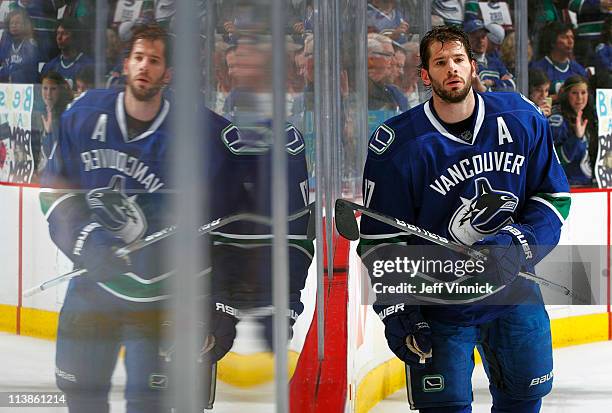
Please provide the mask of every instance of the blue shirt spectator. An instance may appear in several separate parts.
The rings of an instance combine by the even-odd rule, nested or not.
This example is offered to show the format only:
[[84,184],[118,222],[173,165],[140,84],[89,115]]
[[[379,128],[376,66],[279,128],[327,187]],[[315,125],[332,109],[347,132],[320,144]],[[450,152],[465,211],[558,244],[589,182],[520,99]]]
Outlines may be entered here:
[[74,91],[76,88],[76,77],[77,73],[87,66],[95,64],[92,58],[86,55],[80,49],[76,37],[79,33],[80,27],[79,23],[73,19],[68,18],[60,21],[56,33],[56,39],[57,45],[60,51],[59,55],[44,65],[41,71],[41,76],[52,70],[60,74],[69,84]]
[[605,70],[612,71],[612,45],[608,43],[606,44],[601,43],[595,48],[596,56],[596,63],[598,70]]
[[64,1],[52,0],[11,0],[10,9],[22,8],[27,12],[32,22],[34,33],[34,37],[38,45],[41,60],[46,61],[57,54],[57,48],[54,39],[55,31],[57,23],[57,18],[58,10],[64,5]]
[[478,79],[473,86],[480,92],[491,91],[512,91],[517,89],[512,75],[501,60],[492,54],[487,54],[489,40],[488,36],[489,30],[480,19],[474,19],[465,22],[465,30],[467,34],[476,60],[478,65]]
[[564,81],[570,77],[576,75],[587,77],[586,69],[572,58],[574,50],[574,33],[571,25],[559,22],[551,22],[543,29],[539,51],[545,56],[540,59],[535,61],[530,64],[530,69],[539,69],[545,72],[551,82],[550,95],[557,95]]
[[32,25],[27,12],[21,9],[17,9],[12,11],[7,15],[6,22],[8,29],[0,48],[0,81],[14,83],[36,83],[38,77],[37,68],[39,57],[38,47],[33,37]]
[[374,0],[368,2],[367,21],[368,31],[384,34],[399,43],[403,43],[408,40],[407,36],[409,29],[409,25],[403,15],[396,9],[394,0]]
[[543,70],[551,81],[550,95],[554,95],[558,94],[565,80],[574,75],[579,75],[583,77],[587,77],[586,69],[577,62],[573,60],[569,60],[563,63],[554,62],[550,57],[546,56],[545,57],[532,63],[529,68]]
[[597,145],[597,133],[596,118],[590,98],[587,80],[579,76],[572,76],[566,80],[559,96],[559,104],[553,108],[553,113],[549,119],[557,153],[566,173],[570,185],[592,185],[592,161],[595,155],[594,150]]

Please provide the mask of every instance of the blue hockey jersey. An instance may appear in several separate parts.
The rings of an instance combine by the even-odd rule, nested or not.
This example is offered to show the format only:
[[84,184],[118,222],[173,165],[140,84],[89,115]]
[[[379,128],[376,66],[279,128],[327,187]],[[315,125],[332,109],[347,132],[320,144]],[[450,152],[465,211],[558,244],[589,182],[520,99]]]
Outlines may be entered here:
[[[147,131],[133,138],[128,137],[126,118],[123,102],[123,91],[92,90],[84,94],[62,115],[57,146],[41,177],[41,203],[47,219],[52,240],[77,266],[82,266],[78,253],[79,234],[90,222],[97,222],[129,244],[166,227],[168,223],[164,216],[165,195],[169,189],[164,164],[169,145],[168,120],[170,102],[164,101],[160,112]],[[109,287],[106,283],[97,285],[117,297],[118,301],[127,300],[135,302],[154,302],[164,298],[159,283],[150,281],[164,276],[166,270],[160,265],[159,252],[154,247],[134,253],[131,259],[133,270],[132,279],[139,288],[130,289]],[[97,287],[88,277],[78,277],[71,281],[74,285]],[[225,125],[217,125],[218,130]]]
[[[41,203],[49,224],[51,238],[61,250],[80,267],[79,256],[75,252],[82,229],[91,222],[99,223],[129,244],[176,223],[167,203],[173,191],[168,180],[169,152],[172,137],[169,128],[171,102],[165,99],[159,113],[148,130],[135,137],[129,137],[123,101],[124,92],[117,90],[90,90],[77,100],[62,116],[58,141],[53,160],[48,163],[41,179]],[[202,187],[210,191],[210,217],[204,217],[207,221],[236,213],[249,212],[269,216],[270,200],[260,201],[269,191],[270,152],[252,142],[227,120],[202,107],[202,128],[208,128],[208,141],[202,140],[202,148],[194,148],[207,154],[206,171],[201,172],[208,177],[208,182],[202,182]],[[131,254],[132,273],[116,277],[105,283],[95,283],[83,276],[70,281],[107,302],[130,306],[136,303],[155,303],[168,297],[165,282],[172,270],[163,260],[163,241]],[[297,209],[305,205],[302,182],[307,180],[303,138],[292,127],[288,127],[288,150],[294,173],[297,189],[290,192],[290,207]],[[225,239],[257,239],[257,233],[269,240],[270,226],[248,222],[239,222],[223,228],[215,236],[216,242],[223,243]],[[293,234],[305,234],[308,219],[307,215],[289,226]],[[226,274],[220,263],[213,273]],[[232,254],[233,262],[240,264],[242,257]],[[213,279],[213,291],[221,291],[223,286],[216,286]],[[305,279],[305,269],[298,278]]]
[[28,39],[17,41],[13,39],[8,34],[6,43],[3,45],[0,57],[0,81],[10,83],[36,83],[38,78],[38,69],[39,53],[37,43],[32,39]]
[[[541,260],[558,242],[561,227],[568,214],[570,201],[568,182],[554,150],[551,131],[547,120],[533,104],[517,93],[475,93],[477,104],[470,136],[457,137],[448,131],[433,110],[431,100],[385,122],[371,136],[364,174],[363,194],[366,206],[464,245],[470,245],[488,235],[494,234],[506,224],[514,222],[532,226],[537,238],[537,250],[534,262]],[[504,310],[505,306],[489,306],[486,301],[511,292],[513,288],[505,288],[489,297],[470,305],[424,306],[420,307],[428,316],[468,324],[488,321]],[[422,246],[426,241],[404,234],[369,217],[362,216],[360,250],[363,258],[365,250],[379,244],[403,242]],[[511,285],[535,291],[537,285],[518,277]],[[389,313],[383,305],[376,305],[374,309],[384,315]]]
[[64,77],[74,91],[76,88],[76,76],[83,68],[94,65],[93,59],[81,52],[71,61],[66,61],[61,54],[60,54],[45,64],[41,71],[41,76],[50,71],[55,71]]
[[[219,153],[219,166],[215,174],[218,178],[212,184],[214,200],[212,206],[213,216],[247,212],[266,217],[272,217],[272,171],[271,122],[256,115],[250,116],[244,112],[239,112],[237,116],[258,119],[253,122],[239,122],[240,129],[233,124],[223,132],[222,139],[225,151]],[[270,225],[244,221],[230,224],[212,233],[213,243],[211,254],[213,271],[212,286],[220,301],[238,308],[248,308],[272,305],[272,229]],[[309,217],[307,214],[288,223],[289,294],[289,303],[294,315],[301,313],[300,291],[303,287],[314,252],[313,243],[305,237]],[[304,208],[309,202],[309,191],[305,143],[301,133],[292,124],[286,126],[287,140],[287,180],[288,210],[290,214]]]
[[529,67],[531,69],[538,69],[545,72],[551,83],[549,90],[550,94],[558,94],[561,87],[566,79],[574,75],[579,75],[586,78],[588,75],[584,67],[574,60],[570,60],[565,64],[561,65],[554,62],[547,56],[543,58],[532,62]]
[[494,82],[494,86],[490,87],[488,91],[516,91],[516,84],[512,78],[502,80],[502,77],[507,75],[512,76],[502,61],[493,54],[486,54],[477,59],[478,75],[482,81],[487,80],[491,80]]

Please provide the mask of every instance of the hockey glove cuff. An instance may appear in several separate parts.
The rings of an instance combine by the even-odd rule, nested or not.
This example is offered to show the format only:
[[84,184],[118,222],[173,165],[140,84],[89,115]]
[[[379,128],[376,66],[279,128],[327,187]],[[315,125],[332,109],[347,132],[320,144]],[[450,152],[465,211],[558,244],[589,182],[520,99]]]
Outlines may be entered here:
[[521,269],[533,262],[537,252],[536,250],[537,244],[535,235],[530,225],[513,224],[504,226],[496,235],[486,237],[480,241],[477,242],[472,246],[489,257],[485,266],[485,270],[482,275],[489,281],[497,285],[505,285],[511,283],[517,276]]
[[385,335],[389,346],[395,355],[407,364],[411,366],[420,369],[431,362],[432,353],[431,330],[429,325],[423,318],[419,311],[413,311],[413,312],[394,315],[384,320],[385,326]]
[[210,315],[209,325],[205,327],[205,335],[201,357],[208,356],[211,363],[215,363],[226,355],[232,347],[236,336],[236,325],[239,321],[235,316],[237,310],[218,301]]

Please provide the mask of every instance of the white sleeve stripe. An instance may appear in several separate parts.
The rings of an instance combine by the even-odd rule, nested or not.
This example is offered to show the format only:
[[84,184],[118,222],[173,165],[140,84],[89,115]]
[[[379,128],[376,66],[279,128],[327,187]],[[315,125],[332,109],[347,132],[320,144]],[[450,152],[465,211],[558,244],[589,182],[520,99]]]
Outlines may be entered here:
[[361,233],[359,238],[366,239],[376,240],[383,239],[394,238],[394,237],[410,235],[409,233],[405,232],[397,232],[399,233],[387,234],[378,234],[370,235]]
[[541,193],[544,195],[549,196],[555,198],[567,198],[571,197],[571,194],[566,192],[562,192],[560,193]]
[[[56,200],[51,206],[45,215],[45,219],[48,219],[49,217],[57,206],[62,202],[68,199],[69,198],[76,196],[77,195],[73,193],[69,193],[69,194],[64,195]],[[51,192],[53,191],[48,191]]]
[[534,196],[529,198],[531,199],[529,200],[533,200],[541,203],[545,205],[551,209],[556,215],[559,219],[562,224],[564,224],[565,220],[557,209],[549,202],[541,197]]

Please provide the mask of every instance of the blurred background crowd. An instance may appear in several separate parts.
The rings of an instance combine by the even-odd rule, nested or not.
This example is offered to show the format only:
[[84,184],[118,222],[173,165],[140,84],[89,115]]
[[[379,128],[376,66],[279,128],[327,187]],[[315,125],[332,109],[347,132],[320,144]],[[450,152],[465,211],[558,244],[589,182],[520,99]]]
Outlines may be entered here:
[[[368,127],[370,131],[387,118],[416,106],[429,98],[429,91],[424,89],[419,74],[419,33],[423,32],[421,11],[423,3],[430,2],[431,25],[459,25],[467,32],[478,66],[478,76],[473,88],[482,93],[516,91],[516,21],[514,1],[440,0],[371,0],[367,2],[365,43],[353,35],[360,20],[359,11],[347,0],[340,0],[342,10],[339,25],[346,46],[338,54],[338,85],[341,96],[341,133],[345,148],[358,147],[369,135],[355,128],[356,96],[353,92],[367,70],[367,97]],[[91,87],[122,87],[123,47],[136,24],[156,22],[173,31],[174,0],[108,0],[104,18],[106,34],[103,62],[94,53],[94,32],[100,21],[95,0],[0,0],[0,16],[3,22],[0,43],[0,83],[37,84],[32,120],[32,146],[37,170],[43,168],[57,133],[59,117],[72,100]],[[528,96],[550,120],[558,153],[572,185],[593,186],[593,167],[597,153],[597,118],[594,103],[594,90],[612,86],[612,0],[528,0],[528,54],[519,58],[528,60]],[[268,67],[272,53],[271,44],[261,41],[261,35],[271,33],[254,6],[257,1],[233,0],[198,0],[201,4],[202,90],[211,109],[233,121],[270,88],[272,74]],[[287,0],[288,16],[285,30],[287,41],[287,116],[309,140],[312,133],[312,113],[317,103],[315,89],[316,61],[314,8],[312,0]],[[356,49],[365,50],[368,63],[355,63]],[[361,166],[356,164],[350,173],[358,174]],[[103,67],[103,78],[95,74]]]

